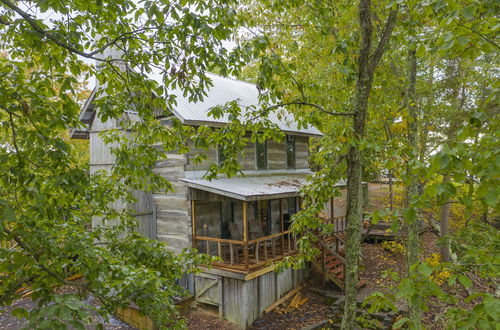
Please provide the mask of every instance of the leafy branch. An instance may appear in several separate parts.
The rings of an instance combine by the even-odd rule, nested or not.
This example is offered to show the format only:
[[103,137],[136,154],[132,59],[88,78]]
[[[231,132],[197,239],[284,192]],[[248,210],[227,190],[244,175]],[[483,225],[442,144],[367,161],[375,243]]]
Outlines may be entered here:
[[[125,39],[130,38],[134,35],[145,31],[154,30],[158,29],[158,27],[144,27],[131,31],[125,32],[117,36],[100,48],[88,53],[84,52],[69,44],[61,40],[55,36],[51,33],[42,28],[35,19],[31,17],[31,15],[24,11],[9,0],[0,0],[4,4],[18,14],[32,27],[38,32],[46,37],[58,45],[73,53],[89,59],[100,61],[104,60],[96,57],[95,56],[104,52],[108,48],[114,45],[119,41]],[[0,20],[0,23],[7,24],[4,20]]]

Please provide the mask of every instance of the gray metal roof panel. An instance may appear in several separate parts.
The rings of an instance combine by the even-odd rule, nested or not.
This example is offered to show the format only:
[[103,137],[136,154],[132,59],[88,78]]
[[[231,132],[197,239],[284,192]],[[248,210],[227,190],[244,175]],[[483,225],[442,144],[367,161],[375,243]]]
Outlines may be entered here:
[[[174,113],[183,123],[193,125],[223,126],[229,122],[227,115],[220,118],[216,119],[208,115],[209,110],[214,107],[223,105],[231,101],[237,101],[242,107],[254,106],[259,104],[259,93],[255,84],[245,82],[233,79],[222,77],[215,74],[207,74],[212,80],[213,86],[207,90],[207,94],[202,101],[196,102],[190,102],[188,96],[185,97],[179,89],[172,90],[171,93],[176,96],[177,106],[174,107]],[[312,126],[299,128],[297,122],[292,114],[287,113],[285,109],[280,109],[269,113],[269,120],[285,132],[315,136],[322,136],[322,133],[316,128]],[[90,123],[93,119],[94,111],[92,103],[96,93],[96,87],[92,93],[86,103],[82,108],[80,115],[80,120],[85,123]],[[152,72],[149,77],[162,85],[162,77],[159,73]]]
[[[182,121],[187,124],[204,124],[208,125],[213,124],[217,126],[229,123],[227,115],[217,119],[211,117],[208,113],[211,108],[223,105],[231,101],[237,101],[240,106],[244,107],[255,106],[259,104],[259,93],[255,84],[250,83],[223,77],[210,73],[208,75],[214,85],[207,90],[207,94],[202,101],[194,102],[190,102],[188,97],[183,95],[182,91],[175,89],[170,92],[176,96],[177,106],[173,108],[175,115]],[[318,129],[312,126],[299,128],[297,122],[292,114],[287,113],[285,109],[280,109],[270,113],[268,118],[273,123],[277,125],[282,131],[317,136],[323,135]],[[161,75],[151,74],[150,78],[162,83]],[[242,111],[246,111],[243,107]]]
[[301,186],[305,184],[307,175],[273,175],[271,176],[252,176],[228,178],[220,178],[209,181],[205,179],[193,179],[183,178],[179,180],[186,182],[189,187],[206,191],[245,201],[250,201],[262,199],[280,198],[287,197],[296,196]]

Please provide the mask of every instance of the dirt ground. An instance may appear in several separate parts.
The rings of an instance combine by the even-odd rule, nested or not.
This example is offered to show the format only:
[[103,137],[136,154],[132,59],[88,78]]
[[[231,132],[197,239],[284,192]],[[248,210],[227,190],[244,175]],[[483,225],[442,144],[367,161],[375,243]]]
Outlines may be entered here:
[[[253,330],[262,329],[270,330],[281,329],[287,329],[291,330],[304,328],[324,319],[327,315],[331,314],[331,310],[324,297],[315,294],[310,291],[312,285],[301,290],[301,298],[308,298],[308,301],[298,308],[288,313],[284,313],[280,314],[275,311],[266,314],[262,317],[255,321],[249,329]],[[217,329],[226,330],[236,330],[240,328],[230,322],[221,320],[216,316],[216,311],[201,307],[199,307],[188,312],[187,316],[189,329],[202,329],[213,330]]]

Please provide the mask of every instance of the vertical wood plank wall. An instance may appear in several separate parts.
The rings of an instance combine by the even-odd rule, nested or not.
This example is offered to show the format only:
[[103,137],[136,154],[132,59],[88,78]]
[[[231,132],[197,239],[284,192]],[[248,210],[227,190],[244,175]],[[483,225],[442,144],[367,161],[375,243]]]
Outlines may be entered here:
[[288,269],[281,273],[277,273],[273,271],[269,272],[251,280],[247,281],[231,278],[223,277],[223,318],[244,328],[248,327],[259,317],[260,317],[265,309],[289,291],[296,287],[301,283],[306,280],[309,275],[309,270],[305,268],[298,270]]

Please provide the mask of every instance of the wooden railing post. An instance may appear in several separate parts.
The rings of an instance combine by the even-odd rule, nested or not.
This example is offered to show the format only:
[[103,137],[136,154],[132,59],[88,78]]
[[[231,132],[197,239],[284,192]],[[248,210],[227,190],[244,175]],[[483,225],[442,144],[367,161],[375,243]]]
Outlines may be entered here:
[[331,217],[333,220],[334,216],[334,197],[332,196],[330,201],[331,205]]
[[[320,245],[322,252],[322,256],[323,266],[322,270],[325,271],[326,269],[326,250]],[[324,239],[324,235],[323,238],[321,239]]]
[[285,252],[285,248],[284,231],[284,214],[283,205],[283,201],[280,197],[279,202],[280,219],[281,229],[281,252],[284,256]]
[[196,234],[196,227],[195,208],[195,200],[191,200],[191,212],[192,230],[192,247],[195,248],[196,248],[196,240],[195,242]]
[[244,251],[244,257],[245,269],[248,270],[249,268],[248,244],[248,229],[247,208],[247,203],[245,200],[243,203],[243,211],[242,209],[243,217],[243,231]]

